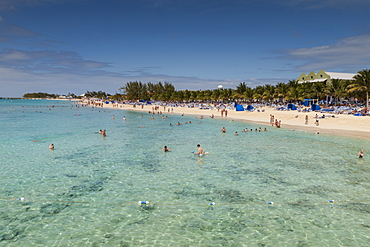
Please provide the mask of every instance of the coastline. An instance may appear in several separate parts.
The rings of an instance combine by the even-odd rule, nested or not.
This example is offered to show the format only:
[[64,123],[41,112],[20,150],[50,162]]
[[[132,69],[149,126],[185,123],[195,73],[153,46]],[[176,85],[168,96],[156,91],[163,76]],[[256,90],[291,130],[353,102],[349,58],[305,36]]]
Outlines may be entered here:
[[[253,123],[260,124],[264,126],[270,126],[270,128],[275,128],[270,125],[270,115],[273,115],[275,119],[281,121],[281,128],[310,132],[314,134],[320,133],[318,134],[368,139],[370,139],[370,116],[357,116],[342,114],[325,114],[331,117],[320,118],[325,113],[315,112],[299,112],[295,110],[287,111],[279,111],[269,107],[262,107],[257,110],[252,112],[244,111],[228,110],[228,114],[227,117],[221,117],[221,113],[216,109],[204,109],[184,107],[167,107],[159,106],[159,109],[155,113],[162,111],[162,115],[169,115],[174,114],[181,115],[200,116],[209,117],[213,114],[214,118],[221,119],[240,120]],[[133,107],[133,105],[125,104],[104,104],[104,106],[98,108],[146,112],[153,112],[153,107],[159,105],[146,105]],[[316,127],[316,114],[319,116],[319,125]],[[306,114],[308,117],[308,124],[305,124],[305,120]],[[80,104],[84,104],[87,102],[76,102]],[[167,111],[171,108],[170,112]]]

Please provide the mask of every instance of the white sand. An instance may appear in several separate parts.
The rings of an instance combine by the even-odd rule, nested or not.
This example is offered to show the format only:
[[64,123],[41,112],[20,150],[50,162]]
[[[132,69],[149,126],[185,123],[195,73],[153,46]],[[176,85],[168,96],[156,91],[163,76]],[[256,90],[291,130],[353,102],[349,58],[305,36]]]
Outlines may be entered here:
[[[242,111],[228,110],[228,119],[238,119],[258,123],[262,125],[270,126],[270,114],[274,115],[275,119],[281,121],[281,128],[286,128],[298,130],[303,130],[314,133],[348,136],[370,139],[370,116],[356,116],[344,114],[334,114],[335,118],[329,117],[322,119],[319,118],[319,126],[316,126],[315,122],[316,120],[315,116],[317,113],[320,117],[324,114],[328,116],[334,115],[330,113],[308,112],[309,113],[294,111],[278,111],[273,108],[265,107],[258,109],[261,111],[252,111],[254,112]],[[164,108],[161,106],[159,110],[163,112],[163,115],[178,114],[201,116],[202,114],[205,118],[209,118],[213,113],[216,118],[221,118],[221,114],[217,109],[211,110],[206,110],[197,108],[179,107],[174,107],[173,113],[168,111],[168,106],[164,112]],[[119,109],[148,112],[152,110],[153,105],[144,105],[144,107],[138,106],[135,108],[131,105],[122,105],[122,107],[115,107],[111,104],[104,104],[104,109]],[[308,125],[305,124],[305,116],[308,115]],[[265,112],[261,112],[263,108]]]

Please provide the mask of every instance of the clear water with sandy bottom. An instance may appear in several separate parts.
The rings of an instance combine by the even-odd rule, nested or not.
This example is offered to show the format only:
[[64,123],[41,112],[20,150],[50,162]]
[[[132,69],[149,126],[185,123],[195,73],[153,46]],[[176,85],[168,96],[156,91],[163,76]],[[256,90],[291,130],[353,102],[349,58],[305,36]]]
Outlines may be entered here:
[[[227,119],[209,119],[210,112],[205,111],[205,119],[188,116],[165,114],[168,118],[162,119],[160,114],[151,121],[151,114],[118,110],[78,107],[67,101],[15,100],[0,100],[0,124],[2,132],[0,146],[0,208],[0,246],[255,246],[368,246],[370,241],[370,159],[366,153],[364,159],[358,159],[357,154],[360,149],[370,150],[370,142],[366,140],[319,135],[302,131],[292,131]],[[210,154],[199,157],[193,154],[198,143]],[[268,127],[268,132],[242,132],[243,128],[254,129]],[[107,129],[107,136],[103,137],[98,133],[100,129]],[[55,150],[48,150],[49,143],[55,143]],[[224,125],[228,131],[225,135],[219,131]],[[172,152],[161,150],[166,144]],[[137,204],[147,200],[150,204]]]

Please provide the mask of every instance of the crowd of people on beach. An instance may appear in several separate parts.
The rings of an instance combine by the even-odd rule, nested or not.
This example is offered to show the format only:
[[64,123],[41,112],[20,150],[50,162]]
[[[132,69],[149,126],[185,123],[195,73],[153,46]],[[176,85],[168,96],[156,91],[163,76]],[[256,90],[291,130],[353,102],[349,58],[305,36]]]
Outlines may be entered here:
[[[152,114],[151,119],[154,120],[156,115],[161,115],[161,119],[165,119],[169,117],[165,115],[164,116],[163,112],[174,113],[174,107],[195,107],[195,105],[193,104],[189,106],[188,104],[161,103],[161,104],[152,106],[152,110],[147,113]],[[223,103],[216,105],[207,105],[211,107],[215,107],[220,114],[221,117],[228,117],[228,109],[232,109],[232,105]],[[281,120],[275,119],[275,115],[270,114],[269,122],[272,127],[281,128]],[[104,103],[102,102],[89,101],[83,103],[79,102],[80,105],[84,106],[99,107],[103,107]],[[261,127],[254,129],[245,128],[240,132],[265,132],[269,130],[265,127],[263,129]],[[319,127],[319,119],[331,118],[336,116],[332,115],[328,115],[322,114],[322,117],[316,114],[314,124]],[[304,124],[308,126],[309,120],[309,116],[305,114],[304,120]],[[363,158],[365,151],[361,150],[358,154],[358,158]],[[106,130],[100,130],[99,132],[104,138],[106,135]],[[221,133],[227,133],[226,126],[221,129]],[[166,146],[162,149],[166,152],[168,152],[171,150]],[[123,107],[123,104],[116,103],[114,107]],[[199,117],[194,117],[197,119],[204,119],[204,114]],[[192,121],[188,120],[183,124],[192,124]],[[54,149],[54,144],[51,144],[49,148],[52,150]],[[215,117],[212,112],[210,118],[214,119]],[[137,107],[137,103],[132,103],[133,107]],[[179,121],[175,124],[178,126],[182,125]],[[239,132],[234,130],[235,135],[238,136]],[[256,108],[261,107],[261,105],[256,105],[255,104]],[[161,105],[163,107],[163,111],[159,109]],[[143,109],[144,104],[140,104],[142,109]],[[126,122],[126,116],[122,119]],[[205,107],[203,104],[199,106]],[[183,116],[186,114],[182,113],[181,115]],[[171,122],[169,126],[173,126]],[[315,134],[319,134],[318,130]],[[113,114],[112,119],[115,118]],[[199,124],[202,122],[196,122]],[[296,114],[296,119],[298,116]],[[235,120],[231,120],[232,122]]]

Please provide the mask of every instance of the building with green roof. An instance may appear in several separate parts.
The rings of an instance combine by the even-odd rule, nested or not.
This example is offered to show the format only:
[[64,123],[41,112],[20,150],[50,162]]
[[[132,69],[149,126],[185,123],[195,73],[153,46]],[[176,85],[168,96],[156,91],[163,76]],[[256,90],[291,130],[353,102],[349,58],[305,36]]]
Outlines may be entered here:
[[348,80],[353,80],[353,77],[357,74],[355,73],[344,73],[330,72],[326,72],[323,70],[319,70],[318,74],[313,71],[312,70],[309,74],[303,73],[297,78],[298,83],[307,83],[320,82],[331,83],[332,78],[333,79]]

